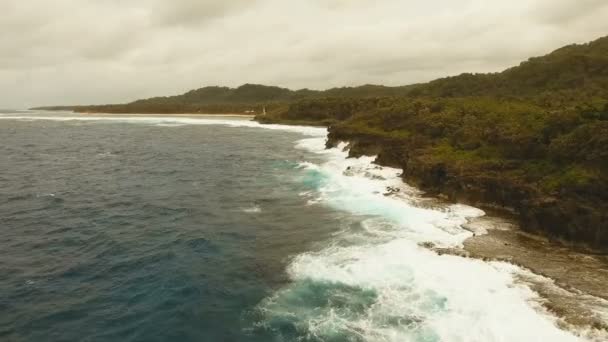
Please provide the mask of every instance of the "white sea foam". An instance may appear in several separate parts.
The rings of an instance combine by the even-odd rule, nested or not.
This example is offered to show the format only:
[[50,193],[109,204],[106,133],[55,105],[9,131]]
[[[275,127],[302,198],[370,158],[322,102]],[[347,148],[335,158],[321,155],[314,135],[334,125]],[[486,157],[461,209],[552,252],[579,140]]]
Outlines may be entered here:
[[57,196],[53,193],[38,193],[40,194],[36,194],[37,199],[38,198],[43,197],[53,197]]
[[322,187],[318,189],[320,197],[329,205],[335,208],[352,212],[355,214],[373,216],[388,219],[399,226],[398,234],[414,242],[431,241],[439,245],[449,247],[458,246],[472,234],[461,227],[469,218],[484,215],[483,211],[469,206],[461,205],[448,206],[440,210],[424,209],[411,204],[417,200],[417,191],[403,183],[399,176],[401,171],[394,168],[383,167],[373,164],[375,157],[347,158],[349,152],[343,151],[344,145],[331,149],[325,149],[324,138],[311,138],[299,141],[296,147],[326,155],[328,161],[321,165],[317,165],[309,162],[300,162],[301,167],[319,172],[320,176],[326,179]]
[[317,137],[327,135],[327,129],[317,127],[268,124],[261,124],[255,121],[242,118],[236,118],[228,116],[214,115],[192,117],[182,116],[140,116],[118,115],[79,115],[75,114],[67,115],[40,115],[35,113],[30,115],[0,115],[0,119],[9,120],[25,120],[29,121],[36,120],[61,121],[83,121],[106,122],[113,122],[162,126],[203,125],[220,125],[232,127],[244,127],[259,128],[294,132]]
[[254,206],[242,209],[243,212],[252,214],[256,213],[260,213],[262,210],[260,206],[258,205],[254,205]]
[[[300,140],[296,147],[327,156],[323,164],[300,163],[301,167],[323,178],[318,189],[320,204],[362,216],[361,229],[345,228],[324,249],[296,256],[287,269],[293,282],[262,303],[260,309],[266,319],[265,325],[278,330],[286,321],[313,339],[324,340],[341,336],[345,340],[386,341],[578,341],[583,339],[557,327],[556,318],[542,311],[533,301],[538,295],[513,279],[520,268],[506,263],[484,261],[437,254],[419,246],[419,242],[428,241],[447,247],[460,246],[472,233],[461,227],[469,218],[484,215],[482,210],[462,205],[452,205],[437,210],[415,207],[417,192],[403,184],[398,170],[375,166],[371,157],[348,158],[343,146],[326,151],[323,137]],[[273,322],[281,322],[277,328]]]

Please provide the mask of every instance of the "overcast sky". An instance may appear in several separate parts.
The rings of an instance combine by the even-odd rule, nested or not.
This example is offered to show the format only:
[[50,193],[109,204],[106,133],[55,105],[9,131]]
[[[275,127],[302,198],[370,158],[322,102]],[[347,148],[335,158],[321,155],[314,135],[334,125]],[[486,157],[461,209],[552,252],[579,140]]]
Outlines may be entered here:
[[565,44],[586,42],[608,34],[608,0],[257,0],[0,0],[0,108],[22,108],[35,105],[117,103],[158,95],[171,95],[207,85],[236,86],[245,83],[260,83],[296,88],[323,88],[370,83],[392,85],[403,85],[466,72],[500,71],[534,55],[542,55]]

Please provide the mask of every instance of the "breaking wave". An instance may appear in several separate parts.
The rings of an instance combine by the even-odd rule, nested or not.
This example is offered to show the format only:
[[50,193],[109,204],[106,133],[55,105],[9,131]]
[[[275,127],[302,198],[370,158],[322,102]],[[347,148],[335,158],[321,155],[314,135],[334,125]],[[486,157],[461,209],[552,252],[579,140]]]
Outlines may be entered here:
[[177,127],[185,125],[220,125],[232,127],[244,127],[259,128],[295,132],[310,136],[325,136],[328,131],[324,128],[301,126],[297,126],[270,124],[261,124],[250,119],[241,119],[233,117],[220,115],[180,116],[144,116],[122,115],[81,115],[66,113],[66,115],[42,115],[39,113],[34,113],[30,115],[24,115],[20,113],[6,114],[0,115],[0,119],[15,120],[38,120],[61,121],[84,121],[107,122],[120,122],[124,123],[153,125],[167,127]]
[[426,241],[442,247],[457,247],[473,233],[462,228],[469,218],[485,215],[482,210],[462,205],[451,205],[430,209],[417,206],[419,192],[400,181],[399,170],[375,165],[372,157],[349,158],[344,145],[326,150],[324,137],[316,137],[299,141],[296,147],[325,156],[325,162],[318,164],[303,161],[299,165],[305,171],[301,181],[314,190],[315,203],[350,213],[359,219],[356,225],[346,223],[335,237],[319,250],[298,255],[291,261],[287,271],[292,282],[259,304],[257,329],[270,331],[286,340],[330,341],[576,341],[580,338],[557,327],[555,318],[533,304],[537,294],[514,280],[518,267],[503,262],[487,262],[447,255],[441,256],[419,245]]

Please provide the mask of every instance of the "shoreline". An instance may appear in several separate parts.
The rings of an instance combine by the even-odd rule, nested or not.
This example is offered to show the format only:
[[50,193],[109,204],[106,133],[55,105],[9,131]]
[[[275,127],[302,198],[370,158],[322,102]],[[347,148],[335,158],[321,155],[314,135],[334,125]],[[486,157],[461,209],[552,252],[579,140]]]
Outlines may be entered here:
[[[513,273],[514,283],[525,286],[539,296],[532,303],[556,318],[557,325],[564,330],[579,333],[585,333],[593,341],[603,341],[608,339],[608,293],[605,289],[608,282],[608,254],[594,251],[588,249],[551,240],[546,237],[525,232],[511,215],[501,210],[484,210],[485,215],[469,219],[462,227],[474,235],[464,240],[461,247],[439,248],[433,243],[427,241],[418,245],[438,254],[480,260],[486,262],[504,262],[518,267],[518,271]],[[438,208],[455,203],[442,198],[427,196],[423,192],[417,204],[422,207]]]
[[246,118],[255,119],[256,114],[228,113],[156,113],[119,113],[97,112],[80,112],[72,110],[64,110],[66,111],[59,110],[37,109],[29,109],[25,110],[14,110],[14,112],[29,112],[52,113],[67,112],[71,114],[87,116],[92,116],[96,115],[103,116],[125,116],[144,117],[148,116],[153,117],[200,117],[198,116],[207,117],[239,117]]
[[[514,223],[504,218],[488,216],[473,219],[463,227],[474,232],[478,226],[483,226],[488,232],[477,234],[465,240],[462,247],[472,257],[480,259],[504,261],[529,269],[535,273],[555,280],[557,285],[570,290],[575,289],[603,299],[608,300],[608,294],[605,290],[605,284],[608,284],[608,255],[578,250],[523,231]],[[593,270],[603,271],[589,274]]]
[[[446,254],[466,258],[471,258],[488,262],[504,262],[517,266],[520,270],[514,274],[514,282],[527,287],[539,296],[536,303],[538,307],[556,317],[557,325],[562,329],[592,336],[592,340],[603,340],[608,338],[608,292],[604,289],[608,281],[608,254],[573,243],[552,240],[547,236],[525,232],[516,220],[515,213],[489,204],[480,206],[461,201],[451,201],[441,196],[425,195],[424,189],[416,188],[422,192],[420,205],[433,207],[447,204],[460,203],[482,209],[486,214],[480,217],[471,219],[463,227],[474,234],[463,242],[462,248],[437,248],[431,243],[422,243],[421,247],[429,249],[440,255]],[[391,167],[375,160],[375,165]],[[405,179],[401,179],[404,184],[408,184]],[[277,124],[289,124],[284,121]]]
[[[440,255],[446,255],[479,260],[486,262],[503,262],[516,266],[519,270],[513,273],[514,284],[525,286],[538,295],[531,303],[556,318],[556,323],[561,329],[584,335],[592,341],[608,341],[608,292],[605,287],[608,282],[608,254],[572,243],[553,240],[546,236],[530,233],[523,230],[514,213],[504,209],[486,205],[480,206],[461,201],[450,201],[446,197],[429,194],[415,186],[421,193],[418,205],[431,208],[460,203],[484,210],[485,215],[469,219],[462,227],[474,234],[470,237],[464,240],[461,247],[444,248],[435,246],[432,242],[418,244]],[[410,185],[403,178],[402,183]]]
[[[550,240],[544,237],[526,233],[514,221],[490,215],[470,220],[464,227],[476,234],[464,241],[462,251],[445,251],[446,253],[488,261],[506,262],[518,266],[522,271],[515,274],[515,281],[528,287],[540,296],[539,304],[546,310],[559,318],[558,324],[564,329],[589,330],[594,331],[603,338],[608,337],[608,294],[605,289],[605,284],[608,284],[608,255],[573,248]],[[482,232],[479,228],[487,230]]]
[[156,113],[156,114],[127,113],[105,113],[85,112],[81,113],[77,112],[73,112],[74,114],[89,115],[114,116],[138,116],[146,117],[144,116],[167,117],[195,117],[199,116],[208,117],[236,117],[249,118],[253,119],[256,115],[242,114],[213,114],[191,113],[167,114]]
[[[537,297],[529,300],[530,304],[538,310],[555,318],[555,324],[561,329],[593,341],[608,341],[608,292],[604,289],[608,281],[608,254],[602,253],[552,240],[546,237],[529,233],[522,230],[513,215],[507,212],[490,208],[481,208],[486,214],[479,217],[470,218],[460,227],[474,234],[465,239],[460,247],[438,247],[432,242],[420,242],[419,246],[440,255],[478,260],[488,263],[498,263],[502,262],[515,266],[517,270],[512,273],[514,286],[523,286],[535,293]],[[415,205],[423,208],[438,209],[457,203],[421,192]]]

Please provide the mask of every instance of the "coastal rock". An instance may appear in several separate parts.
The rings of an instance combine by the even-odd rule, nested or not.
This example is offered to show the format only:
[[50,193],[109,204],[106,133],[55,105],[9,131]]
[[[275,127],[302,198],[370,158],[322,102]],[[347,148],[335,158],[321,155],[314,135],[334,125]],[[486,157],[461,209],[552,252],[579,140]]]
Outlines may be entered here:
[[398,167],[403,170],[402,177],[405,182],[417,186],[430,195],[440,195],[451,201],[464,203],[510,215],[515,214],[520,226],[524,231],[545,235],[549,237],[571,243],[580,244],[600,249],[608,248],[608,206],[599,200],[595,201],[584,196],[568,193],[561,193],[559,197],[548,195],[533,184],[527,183],[524,179],[508,176],[498,168],[486,169],[463,165],[452,165],[424,156],[418,156],[411,151],[416,149],[415,145],[408,153],[407,142],[378,139],[364,134],[358,135],[335,127],[330,130],[327,146],[332,147],[343,141],[349,141],[350,155],[356,157],[367,155],[378,155],[376,162],[383,166]]

